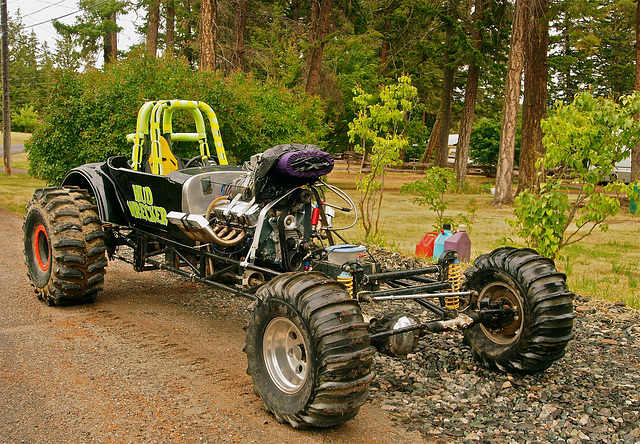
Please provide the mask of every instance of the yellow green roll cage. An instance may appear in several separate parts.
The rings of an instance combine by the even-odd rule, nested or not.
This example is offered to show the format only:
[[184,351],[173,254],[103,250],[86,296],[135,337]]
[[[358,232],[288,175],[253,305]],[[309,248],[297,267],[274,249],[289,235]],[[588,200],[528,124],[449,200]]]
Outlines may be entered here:
[[[224,165],[228,163],[220,132],[217,116],[210,106],[203,102],[183,100],[161,100],[147,102],[139,109],[136,132],[127,136],[128,140],[134,142],[131,163],[133,170],[140,170],[142,166],[145,139],[150,141],[150,155],[149,160],[153,174],[164,175],[161,151],[161,138],[165,135],[170,135],[171,141],[183,141],[198,142],[201,156],[204,162],[211,156],[206,135],[205,121],[204,123],[203,112],[209,121],[219,164]],[[196,133],[174,133],[172,127],[172,118],[175,110],[188,110],[192,115],[195,121]]]

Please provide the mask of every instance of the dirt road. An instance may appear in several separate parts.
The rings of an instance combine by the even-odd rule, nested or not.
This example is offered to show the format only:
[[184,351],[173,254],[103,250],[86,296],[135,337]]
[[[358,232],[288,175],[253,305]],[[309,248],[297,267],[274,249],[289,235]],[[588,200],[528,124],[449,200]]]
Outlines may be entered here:
[[264,411],[246,372],[243,326],[246,322],[245,303],[240,304],[228,294],[190,283],[163,272],[135,273],[128,264],[110,261],[103,291],[94,304],[76,307],[49,307],[37,300],[27,280],[22,250],[21,218],[0,210],[0,443],[96,442],[103,443],[251,443],[362,443],[423,442],[418,434],[410,434],[394,426],[375,403],[368,402],[355,419],[341,426],[326,430],[298,431],[278,423]]

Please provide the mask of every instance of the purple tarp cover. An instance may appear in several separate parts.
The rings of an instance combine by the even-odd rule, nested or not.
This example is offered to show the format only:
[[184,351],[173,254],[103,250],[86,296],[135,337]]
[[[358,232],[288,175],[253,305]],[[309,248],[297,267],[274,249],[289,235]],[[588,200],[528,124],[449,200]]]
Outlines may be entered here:
[[305,179],[318,178],[331,172],[334,165],[333,157],[328,153],[318,150],[302,150],[284,153],[274,166],[272,171],[278,174],[289,176],[289,177]]
[[255,197],[259,202],[271,200],[294,188],[314,182],[318,178],[330,172],[334,166],[333,157],[316,146],[309,144],[283,144],[272,147],[264,152],[255,173]]

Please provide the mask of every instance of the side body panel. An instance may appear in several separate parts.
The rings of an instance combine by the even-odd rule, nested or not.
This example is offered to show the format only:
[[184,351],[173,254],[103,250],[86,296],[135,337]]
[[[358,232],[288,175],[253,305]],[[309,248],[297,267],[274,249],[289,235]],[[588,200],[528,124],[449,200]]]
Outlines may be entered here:
[[181,238],[180,231],[169,224],[165,215],[171,211],[180,211],[182,204],[182,184],[167,177],[134,170],[128,167],[125,157],[111,157],[107,162],[109,173],[117,187],[117,191],[124,204],[125,210],[131,222],[131,226],[162,236],[175,232]]
[[62,186],[76,186],[88,190],[95,198],[98,209],[99,216],[101,221],[123,226],[129,226],[131,221],[125,208],[125,203],[120,197],[117,191],[117,186],[112,178],[108,173],[108,169],[105,162],[86,164],[69,171],[62,182]]
[[188,244],[194,243],[178,227],[167,220],[166,216],[170,211],[204,214],[209,203],[222,194],[231,191],[233,180],[244,175],[242,168],[234,165],[221,165],[187,169],[173,172],[166,176],[157,175],[131,169],[126,156],[115,156],[110,158],[106,162],[82,165],[70,171],[63,181],[62,185],[74,185],[89,190],[95,198],[101,220],[116,225],[130,227],[162,237],[167,237]]

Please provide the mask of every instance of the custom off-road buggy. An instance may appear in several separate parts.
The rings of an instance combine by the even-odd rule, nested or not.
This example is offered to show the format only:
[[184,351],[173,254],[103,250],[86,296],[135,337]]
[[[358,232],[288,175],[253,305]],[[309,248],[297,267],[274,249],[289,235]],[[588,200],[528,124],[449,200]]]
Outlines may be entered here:
[[[336,211],[355,212],[354,204],[345,193],[320,179],[333,169],[333,157],[311,145],[279,145],[253,157],[245,166],[228,165],[215,114],[204,102],[165,100],[146,103],[139,113],[131,158],[116,155],[101,163],[83,165],[70,171],[60,187],[39,189],[28,203],[24,226],[24,247],[29,276],[39,298],[53,305],[91,302],[102,288],[107,258],[130,262],[137,271],[164,269],[250,299],[251,316],[245,332],[248,370],[267,411],[295,427],[336,425],[354,417],[368,396],[374,353],[378,350],[401,357],[415,349],[420,334],[460,329],[477,359],[489,367],[509,371],[537,372],[545,369],[562,356],[572,336],[573,317],[572,294],[552,261],[528,249],[501,248],[478,258],[462,277],[455,252],[446,251],[435,264],[421,269],[384,270],[363,246],[347,244],[332,221]],[[379,319],[368,319],[362,314],[361,305],[401,299],[413,300],[433,314],[433,319],[425,323],[409,313],[390,313]],[[171,123],[175,110],[187,110],[195,119],[196,133],[175,133]],[[188,160],[175,157],[172,148],[184,143],[198,144],[200,154]],[[216,155],[209,152],[203,114],[210,124]]]

